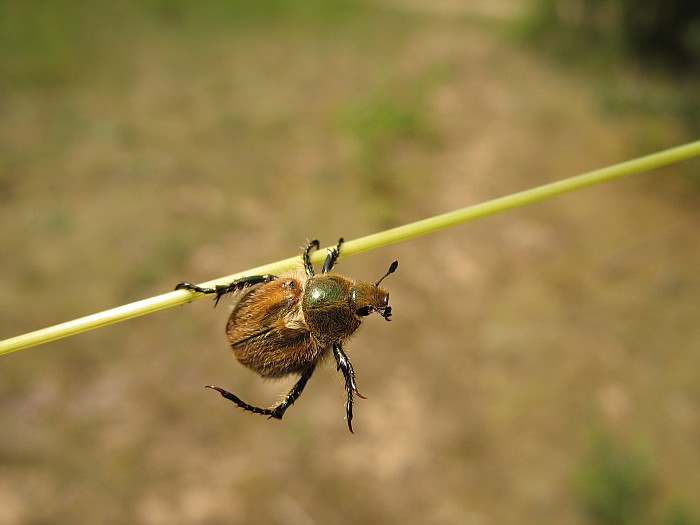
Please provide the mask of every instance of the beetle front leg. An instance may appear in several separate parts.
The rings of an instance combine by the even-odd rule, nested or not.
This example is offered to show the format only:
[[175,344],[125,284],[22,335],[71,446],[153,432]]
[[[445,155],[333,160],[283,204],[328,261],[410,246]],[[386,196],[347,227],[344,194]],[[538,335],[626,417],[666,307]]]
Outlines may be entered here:
[[342,349],[341,343],[333,343],[333,353],[337,363],[338,370],[341,370],[344,376],[347,394],[346,409],[346,416],[348,427],[351,433],[354,433],[352,426],[353,412],[353,393],[363,399],[367,399],[359,391],[356,386],[354,369],[349,359]]
[[322,269],[322,273],[328,273],[332,269],[336,262],[340,254],[340,249],[343,243],[344,243],[344,239],[341,237],[334,248],[328,250],[328,254],[324,262]]
[[315,239],[315,240],[308,242],[302,255],[303,264],[307,275],[311,277],[314,276],[314,270],[309,257],[310,253],[312,249],[319,249],[320,245],[319,240]]

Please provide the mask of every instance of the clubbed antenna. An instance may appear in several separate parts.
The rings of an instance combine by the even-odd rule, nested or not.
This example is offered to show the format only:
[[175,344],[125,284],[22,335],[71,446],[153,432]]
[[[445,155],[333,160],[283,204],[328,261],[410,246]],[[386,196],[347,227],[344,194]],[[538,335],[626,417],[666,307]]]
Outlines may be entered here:
[[378,286],[382,281],[384,279],[389,275],[395,272],[398,267],[398,261],[394,261],[390,266],[386,274],[379,279],[375,285],[376,286]]

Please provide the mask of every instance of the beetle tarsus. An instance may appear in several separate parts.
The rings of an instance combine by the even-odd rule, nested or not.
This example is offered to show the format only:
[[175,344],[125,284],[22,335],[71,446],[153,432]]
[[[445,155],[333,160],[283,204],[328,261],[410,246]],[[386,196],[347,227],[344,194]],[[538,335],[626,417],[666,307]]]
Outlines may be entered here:
[[204,288],[189,282],[182,282],[176,285],[175,290],[185,289],[196,292],[207,294],[216,293],[216,289],[212,288]]
[[206,294],[216,294],[215,301],[215,307],[217,306],[222,296],[229,293],[254,285],[268,283],[277,279],[277,275],[267,274],[262,275],[248,276],[235,280],[230,283],[222,285],[217,285],[213,288],[207,288],[187,282],[182,282],[175,286],[175,290],[185,289],[195,292]]
[[[217,391],[225,398],[234,403],[239,407],[247,411],[263,415],[273,416],[273,411],[269,409],[265,409],[251,405],[241,400],[238,396],[219,387],[211,385],[207,385],[206,387]],[[281,415],[277,418],[281,420]]]

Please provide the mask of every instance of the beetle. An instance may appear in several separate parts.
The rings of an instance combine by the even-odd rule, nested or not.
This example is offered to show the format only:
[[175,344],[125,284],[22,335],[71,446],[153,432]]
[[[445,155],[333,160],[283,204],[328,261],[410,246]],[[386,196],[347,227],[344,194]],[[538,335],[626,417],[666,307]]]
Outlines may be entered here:
[[322,267],[322,275],[316,275],[310,260],[311,251],[320,247],[318,239],[308,242],[302,254],[303,269],[286,276],[278,276],[270,274],[243,277],[227,284],[206,288],[187,282],[180,282],[175,288],[215,295],[215,307],[223,295],[239,291],[240,296],[230,315],[226,327],[227,338],[238,361],[264,378],[280,378],[292,374],[299,374],[299,379],[280,403],[272,408],[261,408],[247,403],[234,394],[217,386],[207,385],[244,410],[281,420],[285,412],[300,396],[319,363],[331,353],[344,377],[347,400],[345,405],[348,428],[352,434],[353,395],[364,398],[357,388],[354,369],[342,345],[360,326],[363,318],[375,312],[389,322],[392,311],[389,303],[389,292],[378,284],[398,268],[398,261],[393,261],[385,275],[375,283],[359,282],[338,274],[330,274],[339,256],[344,239],[340,238],[336,246],[330,249]]

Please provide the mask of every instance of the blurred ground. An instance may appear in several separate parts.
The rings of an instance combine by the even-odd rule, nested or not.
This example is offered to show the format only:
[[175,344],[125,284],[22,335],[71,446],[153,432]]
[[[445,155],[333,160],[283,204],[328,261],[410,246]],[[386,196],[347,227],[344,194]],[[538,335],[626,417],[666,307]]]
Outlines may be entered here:
[[[521,210],[340,261],[338,270],[361,279],[377,279],[395,258],[402,267],[385,282],[392,294],[393,323],[371,317],[348,346],[365,400],[357,401],[354,437],[346,431],[341,380],[328,363],[281,423],[242,413],[202,386],[225,386],[252,403],[271,404],[289,383],[264,382],[233,362],[223,332],[228,309],[203,301],[1,358],[0,372],[0,524],[81,523],[388,523],[640,523],[698,523],[700,476],[700,271],[698,188],[690,176],[699,166],[695,162],[581,191]],[[673,119],[662,114],[604,110],[607,96],[651,96],[666,89],[662,82],[627,70],[610,79],[556,64],[520,44],[506,31],[512,4],[503,1],[484,10],[454,2],[269,2],[253,8],[248,2],[151,2],[43,4],[9,2],[0,7],[3,44],[0,62],[0,339],[171,290],[180,280],[203,281],[296,254],[307,238],[348,239],[690,141]]]

